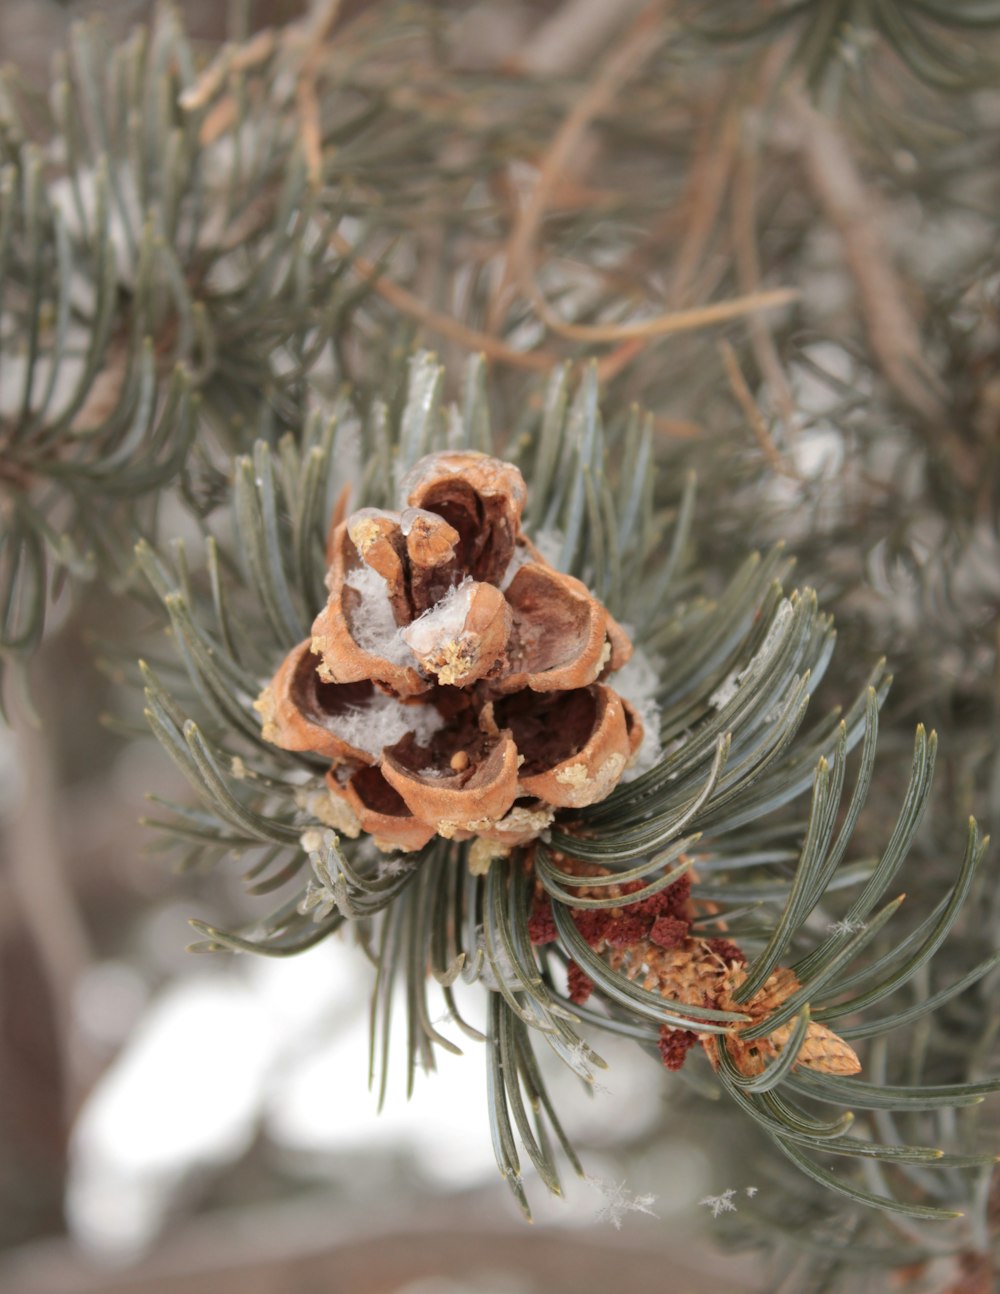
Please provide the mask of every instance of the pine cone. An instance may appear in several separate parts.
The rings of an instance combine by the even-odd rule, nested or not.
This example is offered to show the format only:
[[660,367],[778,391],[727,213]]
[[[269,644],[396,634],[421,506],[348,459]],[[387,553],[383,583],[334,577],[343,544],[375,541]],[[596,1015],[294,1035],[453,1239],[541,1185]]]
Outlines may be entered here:
[[[737,1003],[731,995],[746,978],[742,967],[732,966],[724,990],[716,1000],[716,1005],[725,1010],[739,1010],[750,1016],[750,1026],[736,1026],[728,1036],[727,1047],[736,1066],[743,1074],[754,1075],[762,1071],[766,1063],[781,1052],[794,1031],[794,1021],[781,1025],[765,1036],[748,1043],[740,1040],[741,1029],[761,1023],[802,986],[789,968],[778,968],[746,1003]],[[795,1064],[817,1072],[850,1076],[861,1071],[860,1061],[850,1045],[824,1025],[810,1021]],[[718,1066],[718,1040],[706,1034],[703,1043],[714,1066]]]
[[642,724],[632,708],[604,680],[629,659],[633,648],[626,634],[581,582],[550,567],[519,528],[527,490],[516,467],[483,454],[445,452],[421,459],[403,483],[404,510],[398,513],[365,508],[334,525],[329,544],[328,603],[312,626],[312,638],[293,648],[257,701],[265,739],[285,749],[314,752],[332,761],[326,785],[341,805],[339,820],[348,834],[369,831],[380,848],[420,849],[434,834],[460,839],[475,837],[505,847],[526,843],[548,828],[556,810],[593,804],[609,795],[642,740]]

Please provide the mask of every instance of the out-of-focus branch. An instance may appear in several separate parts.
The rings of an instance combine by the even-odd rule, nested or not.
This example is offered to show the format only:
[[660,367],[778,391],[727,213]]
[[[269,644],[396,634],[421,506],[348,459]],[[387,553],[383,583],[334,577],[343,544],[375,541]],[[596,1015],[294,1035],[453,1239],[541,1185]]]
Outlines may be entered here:
[[24,794],[8,820],[5,843],[9,887],[22,921],[36,948],[48,986],[58,1033],[68,1115],[74,1111],[85,1082],[74,1053],[72,1019],[73,997],[77,983],[92,960],[90,940],[75,901],[58,834],[59,807],[55,779],[44,733],[15,712],[12,720],[24,781]]
[[[576,325],[563,320],[551,306],[535,281],[535,246],[550,199],[569,168],[571,160],[590,125],[671,34],[673,28],[664,15],[664,5],[656,3],[648,5],[604,63],[557,130],[541,162],[537,181],[515,224],[507,245],[505,275],[496,297],[500,301],[515,283],[553,334],[572,341],[596,344],[644,341],[728,321],[758,310],[788,304],[798,296],[794,289],[777,289],[685,310],[672,311],[656,317],[623,324]],[[496,315],[494,300],[491,317]]]
[[623,324],[595,325],[570,325],[558,319],[547,305],[538,311],[545,323],[561,336],[574,340],[595,343],[655,338],[695,330],[740,318],[759,310],[769,309],[791,304],[799,298],[798,290],[789,288],[781,288],[708,304],[704,306],[671,312],[651,318]]
[[885,377],[902,400],[921,417],[936,422],[947,417],[941,382],[922,354],[921,339],[905,289],[893,262],[892,251],[882,232],[876,202],[867,189],[849,147],[834,123],[814,108],[797,90],[789,97],[799,126],[798,148],[805,177],[819,206],[839,235],[849,271],[855,283],[860,309],[873,352]]
[[721,103],[716,111],[705,113],[682,202],[686,216],[669,295],[669,304],[676,309],[690,304],[693,294],[693,284],[716,226],[731,176],[740,134],[740,114],[730,105]]
[[490,318],[495,319],[499,302],[503,302],[515,284],[537,307],[546,305],[534,282],[534,249],[542,222],[555,189],[570,168],[570,163],[592,121],[612,102],[619,91],[663,43],[669,33],[661,2],[646,7],[605,60],[560,125],[541,160],[537,179],[530,195],[519,212],[507,243],[504,274],[491,307]]
[[[741,291],[748,293],[758,290],[761,277],[760,259],[757,234],[757,195],[759,179],[761,143],[754,123],[775,91],[775,86],[788,54],[788,42],[779,40],[762,60],[752,103],[753,115],[745,111],[741,114],[740,150],[734,173],[731,220],[737,277]],[[794,399],[767,319],[760,313],[749,316],[748,331],[757,365],[784,420],[788,435],[794,431]]]
[[719,348],[728,381],[734,397],[742,410],[764,456],[778,474],[800,481],[802,476],[784,460],[772,437],[766,421],[757,404],[741,370],[732,346],[724,340]]
[[472,352],[480,351],[489,359],[521,368],[544,372],[548,372],[557,361],[551,353],[538,350],[518,351],[490,335],[466,326],[456,319],[433,310],[406,289],[389,278],[374,263],[356,254],[352,244],[335,230],[331,237],[331,243],[339,254],[350,259],[353,269],[363,278],[368,280],[376,293],[404,314],[416,320],[430,331],[456,342]]
[[507,66],[512,73],[540,77],[560,76],[585,66],[637,11],[643,0],[617,0],[613,5],[604,0],[567,0],[539,25]]

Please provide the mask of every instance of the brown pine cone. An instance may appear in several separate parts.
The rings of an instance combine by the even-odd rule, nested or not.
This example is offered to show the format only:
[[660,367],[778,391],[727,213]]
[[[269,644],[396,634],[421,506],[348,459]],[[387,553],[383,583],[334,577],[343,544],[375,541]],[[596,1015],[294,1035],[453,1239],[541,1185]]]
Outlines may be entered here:
[[332,761],[326,784],[338,804],[331,818],[345,834],[369,833],[382,848],[416,850],[435,834],[458,839],[477,837],[505,848],[525,843],[547,829],[557,809],[592,805],[610,794],[642,741],[642,725],[635,711],[605,681],[633,652],[628,636],[581,582],[550,567],[519,528],[527,492],[521,473],[512,465],[477,452],[430,454],[416,465],[404,482],[401,513],[365,508],[334,525],[329,541],[328,602],[312,626],[312,638],[293,648],[257,701],[265,739],[285,749],[314,752]]

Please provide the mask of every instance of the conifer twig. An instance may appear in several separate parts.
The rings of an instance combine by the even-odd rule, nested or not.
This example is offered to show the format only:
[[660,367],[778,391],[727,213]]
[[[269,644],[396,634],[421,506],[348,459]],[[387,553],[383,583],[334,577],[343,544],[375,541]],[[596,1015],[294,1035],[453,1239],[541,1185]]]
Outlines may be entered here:
[[[735,165],[732,200],[732,225],[737,276],[741,291],[749,293],[759,289],[761,275],[757,233],[757,194],[759,175],[760,146],[748,116],[745,112],[742,116],[739,154]],[[790,436],[794,432],[794,400],[767,319],[761,314],[753,314],[748,320],[748,333],[758,366],[772,393]],[[788,43],[780,40],[763,60],[752,106],[757,112],[761,111],[771,95],[788,53]]]
[[[702,261],[728,186],[739,135],[739,116],[730,110],[718,116],[708,111],[699,135],[685,190],[675,209],[665,215],[651,232],[646,244],[654,245],[680,223],[678,216],[683,216],[683,228],[668,302],[675,310],[692,299],[694,275]],[[601,381],[609,381],[620,373],[645,346],[645,338],[632,338],[622,342],[598,363]],[[640,269],[638,249],[629,259],[637,274]]]
[[641,67],[668,35],[662,14],[663,5],[654,0],[630,26],[623,40],[604,63],[560,125],[541,160],[535,185],[516,220],[507,243],[504,274],[498,286],[489,316],[494,319],[497,306],[515,283],[545,317],[541,307],[547,307],[534,280],[534,245],[553,191],[566,172],[570,161],[591,122],[612,101],[619,90]]
[[508,63],[508,70],[514,74],[538,77],[563,75],[583,67],[589,59],[598,53],[605,41],[612,38],[624,19],[629,18],[639,6],[636,0],[620,0],[612,6],[605,0],[567,0],[535,29],[519,51]]
[[373,291],[403,313],[419,322],[430,331],[459,343],[471,353],[482,352],[488,359],[537,372],[549,372],[557,361],[551,352],[540,350],[518,351],[489,334],[470,328],[454,318],[432,309],[406,289],[392,280],[372,262],[356,253],[351,243],[335,230],[331,236],[332,245],[339,254],[349,259],[356,272],[369,281]]
[[671,438],[685,440],[696,439],[704,434],[704,429],[695,422],[685,419],[671,418],[660,415],[653,415],[653,425],[656,431]]
[[[734,179],[732,216],[737,272],[741,288],[751,293],[757,290],[760,279],[760,266],[756,235],[756,194],[758,167],[756,151],[745,149],[738,162]],[[770,328],[761,313],[753,313],[748,320],[748,332],[757,363],[790,432],[794,429],[794,402],[788,380],[781,363]]]
[[179,106],[185,111],[191,112],[206,107],[223,87],[229,74],[233,72],[248,71],[266,61],[275,50],[276,36],[273,28],[266,28],[254,34],[246,43],[238,46],[226,45],[204,69],[198,79],[179,96]]
[[301,134],[310,186],[316,190],[322,181],[323,158],[322,153],[322,131],[318,96],[316,90],[320,61],[325,42],[339,15],[341,0],[320,0],[305,27],[308,42],[301,72],[296,85],[296,97],[301,127]]
[[[740,114],[730,106],[723,106],[720,113],[706,112],[681,205],[687,210],[684,231],[677,255],[669,302],[675,309],[684,306],[691,301],[694,276],[702,262],[730,181],[740,136]],[[756,283],[748,290],[756,290]]]
[[595,343],[655,338],[702,328],[731,321],[760,310],[776,308],[794,303],[801,295],[795,288],[781,288],[742,296],[689,309],[669,312],[652,318],[621,324],[595,325],[570,325],[560,320],[547,305],[538,311],[545,323],[558,335],[571,340]]
[[649,339],[697,329],[736,318],[753,311],[788,304],[798,296],[794,289],[776,289],[686,310],[671,311],[654,318],[619,324],[577,325],[561,320],[541,291],[534,276],[534,247],[548,203],[587,127],[669,35],[670,28],[663,18],[661,4],[652,4],[644,11],[559,127],[540,166],[537,182],[515,225],[508,242],[505,277],[497,293],[501,298],[511,280],[517,283],[547,327],[558,336],[570,340],[597,344]]

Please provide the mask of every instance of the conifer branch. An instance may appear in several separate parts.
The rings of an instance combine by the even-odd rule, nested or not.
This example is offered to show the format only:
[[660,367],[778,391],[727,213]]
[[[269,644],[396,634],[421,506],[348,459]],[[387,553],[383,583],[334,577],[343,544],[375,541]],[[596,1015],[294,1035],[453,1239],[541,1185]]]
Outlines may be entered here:
[[[845,861],[873,776],[878,710],[887,687],[882,668],[842,720],[834,713],[802,733],[809,696],[832,652],[831,626],[809,591],[786,598],[777,582],[785,563],[780,553],[750,559],[716,603],[679,602],[651,592],[663,581],[652,556],[661,540],[650,507],[641,423],[602,427],[590,376],[568,403],[565,373],[551,380],[544,415],[515,447],[535,486],[531,512],[559,528],[567,568],[606,591],[623,614],[646,608],[641,648],[667,650],[672,661],[655,684],[660,759],[597,804],[559,813],[547,838],[479,868],[469,845],[435,837],[415,852],[379,860],[355,829],[342,836],[312,756],[282,751],[242,722],[255,690],[301,631],[274,607],[249,640],[219,637],[218,592],[207,599],[149,552],[142,558],[173,620],[192,686],[171,696],[151,675],[147,693],[154,729],[205,800],[203,827],[226,849],[237,839],[268,846],[268,867],[287,898],[253,935],[198,922],[207,948],[234,948],[286,955],[351,922],[375,923],[378,971],[373,1000],[373,1071],[383,1094],[391,1077],[387,1041],[393,982],[407,985],[410,1086],[418,1059],[429,1068],[435,1046],[454,1047],[427,998],[435,977],[454,1013],[447,985],[455,970],[484,985],[489,1003],[490,1115],[500,1170],[526,1211],[519,1145],[551,1189],[558,1189],[557,1166],[526,1112],[541,1100],[559,1141],[555,1094],[544,1095],[531,1050],[543,1039],[572,1067],[590,1047],[579,1026],[632,1031],[676,1068],[675,1033],[701,1041],[734,1102],[804,1173],[855,1202],[921,1218],[952,1216],[947,1209],[830,1174],[823,1155],[875,1156],[885,1163],[982,1167],[982,1157],[942,1158],[935,1149],[887,1145],[847,1136],[848,1114],[830,1121],[800,1110],[799,1099],[907,1113],[975,1102],[1000,1080],[898,1088],[823,1072],[851,1074],[850,1047],[825,1025],[893,997],[935,956],[969,893],[986,845],[970,822],[965,860],[950,895],[905,938],[882,942],[901,899],[876,910],[905,862],[928,799],[935,741],[918,728],[911,779],[893,832],[879,861],[851,867]],[[318,552],[336,489],[334,436],[360,436],[361,461],[384,462],[384,470],[357,481],[352,503],[385,507],[392,482],[428,449],[484,443],[486,411],[475,368],[464,385],[475,394],[462,415],[446,419],[437,400],[441,382],[430,356],[411,361],[408,403],[391,423],[378,413],[365,425],[313,433],[296,456],[288,453],[235,478],[265,512],[270,494],[283,501],[285,525],[252,525],[266,547],[232,562],[226,601],[265,608],[278,580],[308,616],[323,605],[315,568],[291,556],[296,534]],[[724,923],[725,940],[691,942],[709,957],[700,970],[648,941],[649,904],[681,943],[687,890],[696,909]],[[684,975],[723,975],[724,957],[738,955],[747,963],[712,1007],[691,996]],[[841,922],[817,940],[811,914],[843,891],[854,895]],[[607,528],[596,511],[584,528],[590,477],[612,499],[619,526]],[[861,765],[845,812],[840,808],[849,752],[860,741]],[[780,1035],[784,1040],[760,1071],[748,1064],[754,1050]],[[326,480],[321,489],[302,490],[303,465],[316,462]],[[783,810],[812,789],[805,828]],[[877,1026],[879,1036],[918,1017],[906,1007]],[[315,877],[303,893],[298,865],[307,854]],[[854,1027],[846,1035],[870,1039],[877,1030]],[[858,956],[871,947],[880,951],[858,970]],[[181,818],[177,843],[186,849],[188,830]],[[624,475],[610,474],[613,462],[633,465]],[[204,734],[187,715],[204,715]]]

